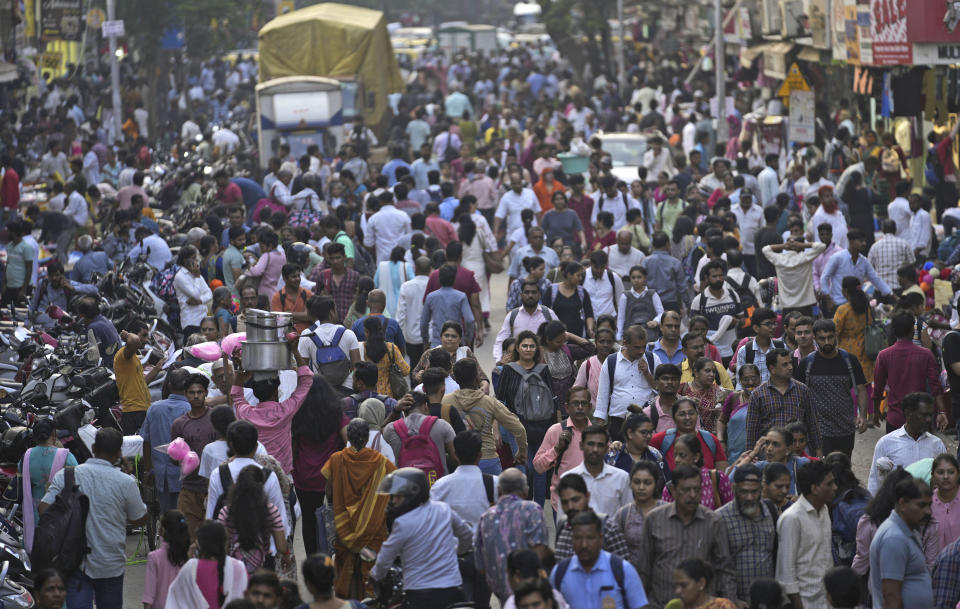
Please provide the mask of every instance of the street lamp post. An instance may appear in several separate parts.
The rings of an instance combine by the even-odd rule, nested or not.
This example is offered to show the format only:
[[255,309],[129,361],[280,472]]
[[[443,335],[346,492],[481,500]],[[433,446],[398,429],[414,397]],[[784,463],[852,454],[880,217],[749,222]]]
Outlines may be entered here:
[[723,29],[723,17],[722,0],[714,0],[715,20],[715,52],[714,63],[716,84],[717,106],[717,142],[725,142],[728,138],[728,127],[725,114],[725,104],[726,92]]
[[618,34],[619,40],[617,45],[618,79],[619,87],[621,96],[626,95],[626,86],[624,49],[625,39],[625,30],[623,20],[623,0],[617,0],[618,30]]

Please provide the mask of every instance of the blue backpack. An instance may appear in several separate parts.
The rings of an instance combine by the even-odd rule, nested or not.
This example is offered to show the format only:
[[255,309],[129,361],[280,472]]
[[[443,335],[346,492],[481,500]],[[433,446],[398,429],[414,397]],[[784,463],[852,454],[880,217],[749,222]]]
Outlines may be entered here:
[[317,373],[324,377],[334,388],[341,387],[350,373],[351,361],[339,346],[346,329],[341,326],[336,331],[330,343],[326,345],[314,332],[308,335],[316,347],[316,365]]
[[[627,609],[631,606],[628,600],[625,584],[624,569],[623,559],[613,554],[610,554],[610,564],[613,575],[621,594],[623,608]],[[563,579],[571,564],[572,557],[563,560],[557,564],[552,583],[555,590],[562,592],[561,588]]]
[[[666,455],[672,446],[676,438],[677,432],[675,427],[666,431],[663,441],[659,450],[664,455]],[[697,432],[706,444],[712,455],[716,458],[717,448],[716,441],[711,433],[700,428]]]

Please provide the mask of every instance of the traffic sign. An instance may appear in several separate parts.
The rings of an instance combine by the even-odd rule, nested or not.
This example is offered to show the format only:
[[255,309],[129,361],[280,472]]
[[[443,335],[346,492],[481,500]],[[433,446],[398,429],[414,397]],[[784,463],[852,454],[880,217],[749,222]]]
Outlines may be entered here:
[[100,28],[106,19],[106,16],[104,10],[100,8],[92,8],[87,12],[86,19],[88,27],[95,28],[93,29]]
[[101,27],[103,37],[121,37],[125,36],[124,20],[115,20],[113,21],[104,21]]
[[803,76],[797,64],[793,63],[789,69],[783,84],[778,91],[778,97],[789,97],[792,91],[804,91],[809,92],[811,88]]

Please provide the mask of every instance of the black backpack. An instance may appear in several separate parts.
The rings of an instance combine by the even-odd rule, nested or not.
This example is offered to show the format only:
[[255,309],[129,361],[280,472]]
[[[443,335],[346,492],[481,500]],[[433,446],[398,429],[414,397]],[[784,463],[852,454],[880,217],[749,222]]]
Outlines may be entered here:
[[77,571],[89,551],[85,533],[85,523],[89,510],[89,498],[80,491],[75,479],[75,467],[64,467],[64,481],[62,489],[51,506],[41,514],[35,530],[33,549],[31,554],[32,568],[35,573],[47,568],[55,568],[66,576]]
[[725,282],[734,290],[744,310],[749,308],[758,306],[755,296],[749,287],[752,277],[748,273],[744,272],[744,277],[739,285],[733,279],[728,276],[724,278]]
[[[218,520],[221,512],[229,498],[229,493],[232,487],[233,482],[232,474],[227,463],[223,463],[218,467],[222,491],[216,502],[212,520]],[[267,475],[264,481],[264,488],[269,478],[273,473],[272,471],[267,471]],[[277,506],[279,510],[284,506]]]

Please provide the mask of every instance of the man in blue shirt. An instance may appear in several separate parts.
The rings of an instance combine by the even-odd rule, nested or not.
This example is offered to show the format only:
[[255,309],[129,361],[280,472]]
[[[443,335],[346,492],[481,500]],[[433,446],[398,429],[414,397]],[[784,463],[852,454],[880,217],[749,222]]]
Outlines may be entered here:
[[459,204],[459,200],[454,195],[453,184],[448,182],[443,182],[440,187],[442,200],[439,205],[441,217],[445,220],[452,222],[455,211]]
[[72,279],[82,283],[91,283],[94,273],[104,275],[113,267],[113,263],[104,251],[92,251],[93,239],[88,235],[82,235],[77,240],[77,247],[82,254],[81,258],[75,263],[72,272]]
[[836,307],[847,302],[843,294],[842,285],[843,279],[848,276],[855,276],[862,282],[867,278],[884,297],[892,294],[892,290],[877,273],[867,257],[862,254],[867,248],[866,237],[862,230],[854,228],[847,232],[848,250],[835,253],[826,264],[820,278],[820,291],[830,297]]
[[896,502],[895,509],[878,529],[870,545],[870,587],[875,605],[878,609],[903,607],[930,608],[934,607],[931,575],[926,566],[923,548],[916,533],[927,525],[931,518],[931,489],[924,481],[914,478],[907,478],[896,485],[894,491]]
[[82,298],[77,305],[77,311],[87,326],[88,330],[93,332],[97,345],[98,350],[104,366],[111,369],[113,368],[114,357],[121,344],[120,337],[113,323],[100,313],[98,301],[96,297],[89,295]]
[[553,587],[561,592],[569,605],[578,609],[614,609],[640,609],[647,606],[648,602],[642,583],[636,570],[629,562],[602,550],[602,521],[591,509],[577,514],[572,520],[574,556],[561,562],[554,567],[550,577]]
[[352,325],[351,329],[357,337],[358,341],[365,341],[366,337],[364,327],[364,321],[371,316],[376,316],[381,318],[384,328],[384,338],[386,342],[392,342],[403,352],[405,352],[405,340],[401,329],[397,321],[386,317],[384,313],[386,306],[386,295],[382,290],[377,289],[369,291],[367,302],[369,313],[360,318]]
[[463,321],[465,344],[472,344],[475,325],[474,315],[466,295],[453,288],[456,277],[456,267],[445,265],[438,270],[438,279],[441,287],[427,295],[421,313],[420,326],[423,345],[430,343],[431,348],[440,345],[441,331],[444,323],[451,320],[458,322]]
[[184,394],[187,388],[187,383],[191,376],[188,370],[180,368],[170,372],[167,382],[170,393],[169,397],[152,404],[139,431],[144,441],[144,464],[146,475],[145,482],[155,483],[162,512],[176,508],[178,495],[181,485],[179,466],[175,463],[162,451],[155,451],[151,449],[167,444],[171,441],[171,428],[174,421],[191,410],[191,406]]
[[404,153],[404,147],[396,145],[390,149],[391,159],[382,167],[381,174],[387,177],[388,183],[388,187],[391,188],[397,183],[396,170],[399,166],[411,170],[411,166],[402,158]]

